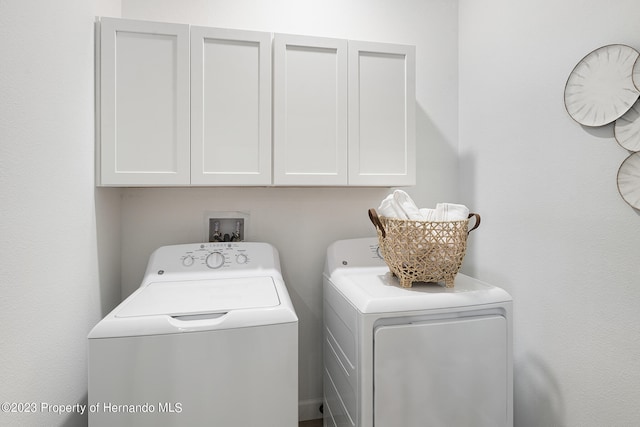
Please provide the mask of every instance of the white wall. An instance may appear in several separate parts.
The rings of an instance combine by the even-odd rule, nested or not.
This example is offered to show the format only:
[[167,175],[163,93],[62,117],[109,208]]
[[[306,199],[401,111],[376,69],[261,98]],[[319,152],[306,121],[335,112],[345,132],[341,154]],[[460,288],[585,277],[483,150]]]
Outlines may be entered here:
[[[570,69],[588,52],[607,43],[625,43],[640,49],[637,21],[640,5],[634,0],[618,0],[615,5],[594,0],[534,1],[464,0],[454,1],[440,0],[393,2],[374,0],[311,2],[242,0],[233,2],[157,0],[100,0],[104,14],[207,25],[408,43],[417,45],[417,120],[419,185],[408,191],[424,207],[443,200],[464,202],[484,216],[481,228],[472,234],[465,270],[512,293],[515,299],[516,426],[628,426],[640,420],[640,364],[639,215],[618,196],[614,177],[627,153],[614,142],[611,127],[592,130],[576,125],[563,110],[562,93]],[[383,189],[93,189],[93,3],[78,0],[46,1],[0,0],[0,131],[0,272],[0,400],[69,403],[86,401],[86,333],[117,300],[120,270],[124,296],[138,284],[149,254],[156,246],[200,239],[204,210],[245,210],[251,212],[251,238],[270,241],[280,248],[285,275],[301,319],[300,398],[313,402],[320,397],[320,274],[326,245],[335,239],[374,234],[365,214],[387,191]],[[23,415],[0,413],[1,425],[83,425],[85,418],[41,414]],[[459,29],[460,102],[458,135],[458,25]]]
[[[375,207],[389,189],[256,188],[210,189],[129,189],[123,191],[122,219],[123,223],[122,260],[123,297],[139,285],[149,255],[157,246],[201,240],[204,211],[246,211],[250,213],[249,239],[270,242],[279,249],[285,278],[299,317],[301,418],[318,417],[317,409],[322,395],[321,356],[322,270],[326,248],[333,240],[376,235],[368,219],[367,208]],[[454,198],[457,190],[457,3],[444,0],[413,0],[400,3],[381,0],[362,0],[352,1],[332,0],[321,2],[286,0],[267,2],[256,0],[222,1],[122,0],[122,17],[200,25],[412,44],[417,46],[417,132],[419,185],[408,190],[419,204],[426,206]]]
[[460,195],[483,215],[482,225],[472,240],[465,268],[480,278],[506,288],[515,299],[515,419],[517,427],[564,426],[632,426],[640,421],[640,315],[640,215],[621,200],[616,187],[616,172],[628,153],[615,142],[611,125],[601,129],[582,128],[567,115],[562,101],[565,82],[573,68],[588,52],[609,43],[625,43],[640,50],[638,23],[640,3],[632,0],[611,2],[592,0],[542,1],[460,0]]
[[42,412],[41,403],[66,404],[86,403],[87,378],[86,335],[99,318],[118,301],[117,274],[119,263],[116,250],[119,245],[119,198],[109,189],[96,191],[94,186],[93,73],[93,3],[84,0],[42,1],[0,0],[0,326],[0,402],[33,402],[37,404],[36,413],[25,414],[0,412],[0,426],[51,425],[86,426],[86,416]]

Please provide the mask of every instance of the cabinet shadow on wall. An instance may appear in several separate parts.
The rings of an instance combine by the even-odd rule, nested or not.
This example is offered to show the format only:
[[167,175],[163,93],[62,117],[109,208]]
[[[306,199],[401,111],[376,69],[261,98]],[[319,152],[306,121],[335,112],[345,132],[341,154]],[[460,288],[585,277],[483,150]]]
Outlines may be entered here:
[[106,316],[115,306],[121,302],[121,261],[120,257],[121,233],[121,188],[115,188],[95,187],[94,193],[96,236],[98,272],[97,294],[100,311],[100,318]]

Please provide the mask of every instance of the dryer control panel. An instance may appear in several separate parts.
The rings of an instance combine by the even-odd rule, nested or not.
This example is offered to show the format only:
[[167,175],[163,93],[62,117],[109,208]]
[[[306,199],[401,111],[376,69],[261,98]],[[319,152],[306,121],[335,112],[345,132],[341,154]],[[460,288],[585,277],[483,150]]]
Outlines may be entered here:
[[353,239],[336,241],[327,249],[326,270],[327,274],[338,268],[359,267],[371,267],[386,266],[385,262],[380,252],[379,246],[377,238],[362,238],[358,239]]
[[279,259],[277,251],[274,247],[266,243],[254,242],[209,242],[201,243],[166,246],[158,248],[151,256],[147,269],[147,273],[160,274],[187,272],[202,273],[225,270],[240,270],[273,269],[280,271]]

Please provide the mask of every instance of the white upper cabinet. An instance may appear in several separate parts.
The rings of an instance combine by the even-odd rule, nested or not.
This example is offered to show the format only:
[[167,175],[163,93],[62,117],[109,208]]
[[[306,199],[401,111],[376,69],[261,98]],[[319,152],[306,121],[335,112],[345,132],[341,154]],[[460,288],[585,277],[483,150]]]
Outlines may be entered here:
[[411,46],[282,34],[234,30],[102,17],[98,22],[97,45],[97,184],[107,186],[413,186],[416,179],[415,140],[415,47]]
[[168,185],[185,185],[189,182],[189,25],[184,25],[102,18],[100,26],[100,46],[99,63],[100,80],[99,123],[98,178],[101,185],[123,186]]
[[274,185],[303,185],[400,186],[415,185],[416,177],[415,156],[415,48],[412,46],[276,34],[274,40]]
[[271,185],[271,33],[196,27],[191,27],[191,185]]
[[347,40],[276,34],[274,40],[274,177],[274,185],[347,185]]
[[349,41],[349,184],[357,186],[401,186],[416,185],[415,137],[415,46]]

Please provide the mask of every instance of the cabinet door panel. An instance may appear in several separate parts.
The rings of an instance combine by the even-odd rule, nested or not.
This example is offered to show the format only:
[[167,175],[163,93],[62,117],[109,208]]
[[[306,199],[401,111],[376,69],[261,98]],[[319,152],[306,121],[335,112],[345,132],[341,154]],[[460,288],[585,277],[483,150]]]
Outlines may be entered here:
[[390,186],[415,184],[415,48],[411,46],[349,41],[349,185],[381,185]]
[[191,27],[191,34],[191,102],[192,184],[209,185],[265,185],[271,183],[271,76],[270,33],[230,30],[201,27]]
[[188,25],[182,25],[102,18],[100,25],[100,177],[100,185],[183,185],[189,183],[189,66]]
[[347,99],[347,80],[346,41],[342,40],[277,34],[274,40],[274,183],[278,185],[347,185],[347,129],[346,125]]

